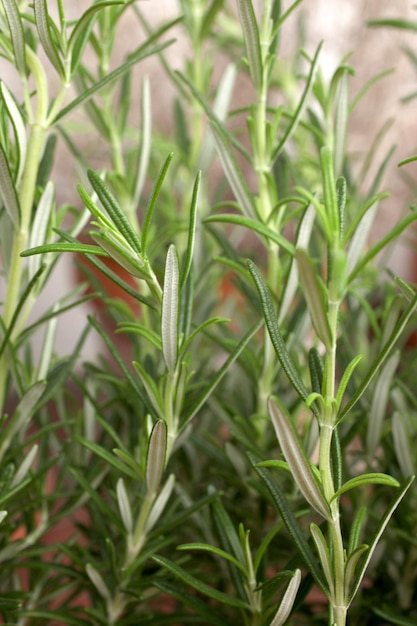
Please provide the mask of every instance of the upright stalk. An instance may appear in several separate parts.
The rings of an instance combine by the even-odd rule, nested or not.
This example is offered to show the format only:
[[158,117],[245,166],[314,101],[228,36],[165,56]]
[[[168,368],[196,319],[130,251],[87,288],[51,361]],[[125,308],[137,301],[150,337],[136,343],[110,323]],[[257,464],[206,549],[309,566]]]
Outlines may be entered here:
[[331,464],[331,446],[336,417],[335,412],[336,380],[336,360],[338,317],[340,304],[336,277],[330,277],[329,284],[328,317],[330,332],[332,340],[331,345],[327,350],[326,359],[324,389],[324,407],[322,419],[320,426],[319,455],[319,466],[325,498],[330,505],[331,518],[329,522],[329,537],[333,562],[333,593],[330,600],[331,608],[329,626],[345,626],[346,622],[345,573],[345,557],[338,498],[334,498],[335,490]]
[[[26,46],[26,60],[35,80],[37,91],[37,109],[36,118],[30,124],[28,144],[25,165],[21,182],[18,190],[18,196],[20,208],[20,218],[19,225],[14,229],[10,266],[10,272],[8,277],[3,318],[4,327],[8,329],[13,319],[20,298],[24,276],[24,261],[20,255],[27,247],[30,231],[30,225],[36,186],[37,175],[45,138],[48,100],[47,78],[38,57]],[[5,402],[6,386],[9,369],[7,351],[0,358],[0,411],[2,411]],[[9,341],[13,341],[15,334],[12,333]],[[27,88],[26,81],[23,88]],[[28,96],[25,101],[29,101]]]

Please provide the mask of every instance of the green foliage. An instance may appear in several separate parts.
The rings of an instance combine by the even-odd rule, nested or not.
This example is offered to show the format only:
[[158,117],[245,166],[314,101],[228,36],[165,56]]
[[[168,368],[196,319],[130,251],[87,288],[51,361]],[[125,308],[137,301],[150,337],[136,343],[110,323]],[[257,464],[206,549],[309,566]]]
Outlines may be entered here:
[[[94,1],[76,20],[67,20],[65,0],[58,0],[56,18],[46,0],[22,3],[0,0],[0,57],[14,68],[21,84],[16,91],[0,80],[0,248],[2,280],[0,336],[0,622],[19,625],[240,624],[247,626],[282,626],[286,624],[413,624],[416,620],[417,532],[416,459],[415,324],[417,297],[414,285],[386,276],[380,254],[417,220],[414,206],[378,241],[369,241],[379,206],[387,194],[378,188],[390,155],[378,155],[378,137],[362,160],[349,152],[350,114],[379,76],[351,96],[352,69],[342,61],[327,81],[321,69],[323,43],[283,61],[279,50],[282,31],[302,8],[299,0],[284,10],[281,1],[180,0],[180,16],[153,29],[138,4],[129,0]],[[175,132],[165,133],[154,126],[153,77],[143,76],[136,103],[137,64],[154,55],[175,92],[172,103]],[[63,253],[75,259],[84,282],[37,317],[34,304],[43,294]],[[87,303],[96,307],[70,355],[60,356],[55,346],[58,322],[73,333],[64,315]],[[60,157],[63,143],[80,180],[73,193],[75,205],[59,205],[62,189],[72,182],[56,179],[54,165]],[[140,44],[116,63],[115,54],[126,16],[138,28]],[[170,47],[179,31],[190,49],[181,71],[170,64]],[[100,343],[100,353],[87,360],[82,349],[90,332]],[[394,17],[370,24],[415,30],[415,23]],[[367,195],[361,181],[376,160],[377,172]],[[79,128],[101,155],[94,163]],[[249,86],[246,103],[236,89],[244,79]],[[33,337],[42,331],[40,356],[33,351]],[[309,592],[320,594],[318,608]]]

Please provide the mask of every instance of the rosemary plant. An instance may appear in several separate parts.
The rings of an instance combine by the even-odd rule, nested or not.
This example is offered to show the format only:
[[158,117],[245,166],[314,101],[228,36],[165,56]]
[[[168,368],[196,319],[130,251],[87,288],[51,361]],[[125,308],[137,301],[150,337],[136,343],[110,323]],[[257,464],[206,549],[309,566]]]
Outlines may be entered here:
[[[65,0],[58,0],[56,18],[48,1],[0,0],[0,55],[16,71],[17,90],[0,81],[0,243],[5,292],[1,295],[0,354],[0,523],[0,616],[5,625],[242,624],[248,626],[414,624],[416,619],[416,496],[414,484],[417,398],[413,386],[416,294],[414,285],[386,272],[383,255],[417,219],[413,205],[378,242],[370,235],[386,193],[380,190],[382,175],[392,161],[372,148],[361,157],[349,154],[349,119],[375,81],[351,96],[352,69],[344,58],[328,80],[322,73],[323,42],[309,52],[301,40],[292,60],[281,59],[281,35],[303,9],[301,0],[284,8],[280,0],[180,1],[178,18],[154,28],[140,3],[126,0],[95,1],[75,20],[67,20]],[[54,275],[61,254],[71,254],[84,276],[82,284],[33,322],[32,307]],[[175,130],[169,136],[156,127],[151,76],[138,77],[142,59],[154,55],[176,92],[172,105]],[[61,314],[88,300],[100,304],[99,312],[88,317],[73,354],[58,356],[54,343]],[[53,169],[63,143],[68,148],[80,180],[71,205],[60,206]],[[116,67],[113,60],[126,15],[136,25],[141,43]],[[175,32],[189,41],[189,55],[180,71],[170,61]],[[90,163],[77,130],[80,126],[100,146],[100,163]],[[78,356],[89,332],[98,334],[103,350],[88,361]],[[368,190],[354,173],[376,159],[377,173]],[[44,330],[40,361],[33,358],[33,335]],[[393,19],[389,25],[413,27]]]

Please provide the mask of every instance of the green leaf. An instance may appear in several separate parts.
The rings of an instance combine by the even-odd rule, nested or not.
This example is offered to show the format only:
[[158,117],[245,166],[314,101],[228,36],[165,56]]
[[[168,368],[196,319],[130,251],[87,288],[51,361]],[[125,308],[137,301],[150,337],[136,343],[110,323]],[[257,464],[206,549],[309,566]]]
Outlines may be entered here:
[[177,363],[178,347],[178,323],[179,301],[179,276],[178,261],[175,248],[172,244],[168,250],[165,268],[163,293],[162,298],[161,327],[162,350],[164,358],[168,371],[172,373],[175,369]]
[[[290,271],[285,281],[284,292],[280,302],[278,320],[278,325],[282,324],[286,318],[296,292],[298,285],[298,271],[296,261],[294,257],[291,261]],[[309,244],[310,239],[314,223],[315,215],[314,205],[309,204],[304,212],[299,225],[295,245],[295,249],[307,249]]]
[[417,32],[417,22],[414,22],[400,18],[388,17],[383,19],[371,20],[367,22],[367,26],[372,27],[391,27],[397,29],[410,30],[408,31]]
[[108,467],[113,467],[117,470],[119,474],[125,474],[137,482],[137,473],[132,470],[131,468],[101,446],[80,436],[81,435],[75,435],[76,441],[86,448],[105,461]]
[[393,416],[392,425],[392,432],[396,457],[402,473],[405,479],[416,471],[416,465],[414,462],[410,446],[413,440],[412,439],[407,431],[405,421],[405,416],[399,412],[395,412]]
[[237,0],[239,16],[242,29],[246,53],[248,61],[251,79],[257,93],[261,92],[263,84],[263,73],[260,37],[254,9],[251,0]]
[[21,257],[27,257],[38,254],[44,254],[56,252],[60,253],[64,252],[83,253],[104,256],[108,257],[109,255],[98,246],[78,243],[69,243],[59,242],[39,246],[26,250],[21,253]]
[[15,142],[17,155],[15,173],[15,184],[18,186],[22,176],[26,161],[27,143],[26,130],[25,123],[22,116],[21,111],[14,98],[4,82],[0,80],[0,94],[6,109],[9,120],[12,125],[15,137]]
[[297,249],[295,255],[297,263],[299,276],[303,289],[312,323],[319,339],[321,340],[328,351],[332,349],[332,336],[328,321],[326,310],[326,303],[321,290],[314,267],[306,251],[301,249]]
[[310,72],[307,79],[306,85],[296,110],[293,115],[290,123],[283,136],[274,150],[272,158],[272,163],[274,163],[283,150],[285,146],[297,127],[305,108],[306,103],[312,89],[314,82],[318,65],[319,56],[324,42],[321,42],[317,49],[311,65]]
[[109,0],[107,1],[100,1],[89,7],[81,16],[77,21],[72,31],[68,41],[68,55],[71,61],[71,76],[73,76],[77,69],[90,34],[92,28],[98,12],[107,7],[122,5],[124,4],[124,0]]
[[356,550],[359,544],[359,542],[363,524],[367,513],[367,509],[364,505],[358,509],[356,513],[353,521],[351,525],[348,548],[347,552],[348,556]]
[[333,156],[331,151],[327,147],[323,147],[320,151],[320,159],[322,176],[323,194],[325,210],[331,236],[330,244],[340,241],[340,232],[339,213],[336,192],[336,186],[334,173]]
[[34,0],[33,3],[36,26],[40,42],[48,58],[62,79],[66,81],[65,70],[60,57],[58,47],[53,37],[50,23],[52,20],[48,12],[47,0]]
[[258,467],[259,459],[256,459],[251,453],[247,453],[252,466],[263,481],[267,487],[286,527],[296,546],[304,562],[309,569],[314,579],[323,591],[327,594],[327,585],[317,561],[292,511],[284,494],[276,482],[272,478],[268,470],[264,468]]
[[253,196],[248,187],[245,179],[225,135],[218,126],[211,122],[211,127],[216,147],[217,153],[222,164],[223,170],[229,184],[235,196],[241,211],[245,217],[255,221],[257,216]]
[[395,479],[387,474],[379,473],[367,473],[353,478],[344,483],[340,489],[333,495],[332,500],[336,499],[342,494],[354,488],[365,485],[370,485],[379,484],[391,487],[399,487],[400,483]]
[[87,173],[90,182],[100,201],[118,230],[118,231],[125,239],[136,253],[140,255],[142,251],[141,241],[137,232],[133,229],[126,216],[123,212],[119,204],[102,179],[96,172],[90,169]]
[[194,185],[193,190],[190,209],[190,216],[188,229],[187,244],[186,250],[181,272],[180,289],[182,289],[189,275],[193,260],[193,256],[195,240],[196,226],[196,221],[198,200],[201,181],[201,170],[197,174]]
[[18,432],[23,433],[25,430],[29,421],[32,416],[41,397],[45,390],[46,384],[43,380],[34,384],[27,390],[14,411],[12,416],[6,426],[2,425],[2,434],[0,446],[0,462],[2,461],[11,443]]
[[29,282],[23,292],[13,313],[12,318],[8,327],[1,338],[0,349],[0,357],[9,346],[9,342],[20,315],[28,298],[34,291],[39,279],[46,268],[42,265],[37,272]]
[[145,525],[144,533],[147,534],[151,531],[162,514],[175,486],[175,478],[174,474],[170,474],[167,480],[160,491],[160,492],[155,500]]
[[147,373],[142,365],[138,362],[134,360],[133,365],[139,376],[142,384],[146,391],[146,393],[155,412],[159,419],[164,419],[162,408],[161,408],[163,404],[160,392],[156,384],[154,379]]
[[241,609],[247,610],[251,609],[248,604],[239,599],[217,590],[209,586],[193,576],[181,567],[168,559],[158,555],[152,557],[157,564],[166,569],[180,579],[185,583],[197,591],[222,604]]
[[370,261],[374,258],[388,245],[397,240],[401,233],[407,229],[411,224],[417,220],[417,210],[413,209],[412,210],[411,214],[406,216],[405,218],[401,220],[383,237],[374,245],[370,249],[351,273],[349,277],[349,283],[353,281],[358,276],[362,274],[363,270]]
[[209,544],[199,543],[190,543],[188,544],[182,544],[177,547],[177,550],[200,550],[204,551],[209,552],[234,564],[237,568],[241,570],[245,577],[248,577],[248,572],[246,568],[234,557],[228,553],[216,547]]
[[173,157],[173,153],[170,153],[166,159],[164,164],[161,169],[154,187],[145,215],[142,230],[142,243],[141,241],[142,254],[145,255],[147,248],[148,236],[153,214],[162,186],[164,180]]
[[393,499],[385,514],[380,521],[376,532],[372,540],[369,544],[369,549],[366,554],[366,557],[361,564],[348,598],[347,599],[347,607],[350,605],[356,594],[360,586],[365,573],[376,547],[381,537],[393,514],[410,487],[414,479],[413,475],[403,484],[398,495]]
[[327,581],[330,597],[333,597],[334,593],[334,586],[331,557],[329,548],[322,532],[316,524],[312,523],[310,526],[310,531],[317,549],[322,567]]
[[383,426],[383,422],[385,417],[392,384],[396,372],[399,364],[401,355],[398,349],[388,358],[381,369],[379,376],[374,389],[371,406],[368,414],[367,427],[366,448],[371,459],[374,455],[376,449],[380,442]]
[[[52,212],[55,202],[55,191],[53,183],[49,181],[44,189],[38,204],[31,228],[29,243],[30,248],[36,248],[45,244],[47,238],[48,228]],[[42,255],[34,255],[29,258],[28,269],[29,277],[32,278],[41,267],[42,259]]]
[[350,68],[342,66],[339,73],[335,97],[336,106],[335,115],[334,140],[334,170],[336,177],[342,176],[345,156],[347,131],[350,112],[349,97],[349,78],[352,72]]
[[[134,207],[138,207],[139,205],[144,183],[148,169],[150,157],[152,129],[152,119],[151,96],[149,79],[146,75],[142,80],[141,101],[141,122],[140,145],[135,184],[133,192],[133,199],[132,203]],[[143,235],[142,237],[142,246],[143,244]]]
[[18,6],[15,0],[2,0],[3,7],[5,12],[7,21],[9,26],[14,55],[15,65],[21,77],[25,76],[26,72],[25,43],[24,30]]
[[282,626],[285,624],[291,613],[294,603],[301,581],[301,570],[296,569],[291,579],[283,596],[278,609],[269,626]]
[[350,587],[354,578],[356,569],[360,560],[370,547],[365,544],[358,547],[353,551],[349,555],[346,562],[345,567],[344,595],[344,597],[348,597],[349,593]]
[[222,122],[221,118],[217,116],[207,103],[201,94],[187,77],[179,72],[175,73],[188,87],[205,112],[209,119],[212,127],[216,128],[219,134],[221,134],[226,147],[230,144],[230,146],[234,146],[245,158],[249,162],[251,162],[251,155],[244,147],[227,129]]
[[[389,622],[397,626],[415,626],[416,618],[414,617],[409,618],[395,612],[390,608],[386,606],[381,607],[383,608],[372,607],[372,611],[378,616],[384,620]],[[416,25],[416,31],[417,29],[417,23]]]
[[2,146],[0,144],[0,197],[15,229],[19,228],[20,220],[20,207],[17,193],[9,166],[7,157]]
[[363,358],[363,355],[356,355],[350,362],[343,373],[342,377],[338,386],[336,397],[336,402],[337,410],[340,409],[344,394],[347,386],[356,367]]
[[233,214],[216,214],[205,218],[204,223],[216,222],[221,223],[229,223],[238,225],[249,229],[267,239],[276,243],[280,247],[292,256],[295,254],[295,248],[284,236],[255,219],[245,216]]
[[156,493],[159,488],[166,461],[167,437],[167,427],[164,420],[158,420],[153,427],[150,437],[148,446],[146,468],[146,478],[147,488],[150,493]]
[[330,513],[328,505],[315,479],[308,460],[302,447],[301,443],[292,423],[283,406],[276,400],[269,399],[268,404],[268,409],[274,426],[275,432],[285,459],[289,465],[293,478],[305,499],[324,519],[330,520]]
[[119,509],[123,523],[127,533],[132,533],[133,527],[133,522],[132,513],[128,496],[124,482],[123,478],[119,478],[116,488],[117,498]]
[[305,400],[309,397],[309,392],[305,386],[288,352],[278,326],[275,312],[270,292],[261,273],[254,263],[249,260],[248,263],[249,270],[255,283],[261,302],[264,316],[268,331],[275,351],[283,369],[292,385],[302,399]]

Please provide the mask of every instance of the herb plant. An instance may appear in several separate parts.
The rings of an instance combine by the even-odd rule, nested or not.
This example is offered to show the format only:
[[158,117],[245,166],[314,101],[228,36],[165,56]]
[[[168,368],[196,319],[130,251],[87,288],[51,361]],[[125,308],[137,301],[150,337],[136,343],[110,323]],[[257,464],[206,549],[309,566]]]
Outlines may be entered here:
[[[284,9],[279,0],[181,1],[179,17],[153,30],[139,2],[106,0],[94,2],[75,20],[68,19],[64,0],[57,1],[57,18],[47,0],[0,0],[1,62],[14,68],[20,84],[16,92],[0,82],[0,241],[4,284],[0,332],[0,481],[1,531],[0,614],[4,624],[198,624],[264,626],[291,624],[415,624],[416,615],[416,494],[413,486],[416,396],[413,386],[416,293],[414,286],[386,272],[384,254],[417,219],[413,205],[377,243],[371,239],[372,228],[386,194],[380,187],[383,174],[392,161],[372,147],[362,158],[349,153],[349,118],[375,80],[351,96],[352,69],[344,59],[328,80],[321,71],[322,42],[311,53],[300,44],[293,60],[280,59],[281,30],[302,11],[301,0]],[[154,55],[174,89],[172,134],[162,133],[153,122],[152,77],[137,78],[142,59]],[[31,313],[62,254],[72,254],[84,281],[34,322]],[[61,314],[89,300],[100,304],[100,312],[89,317],[72,355],[56,355],[55,338]],[[53,166],[63,143],[69,149],[80,180],[73,205],[58,206]],[[137,24],[141,42],[117,67],[112,59],[126,14]],[[169,55],[179,28],[190,45],[183,71],[174,70]],[[102,157],[99,168],[83,153],[77,123],[94,139]],[[88,333],[98,333],[103,348],[91,361],[79,357]],[[375,160],[377,173],[368,190],[356,173]],[[43,331],[41,357],[32,355],[33,335]],[[140,88],[139,123],[132,94]],[[240,99],[238,84],[248,85]]]

